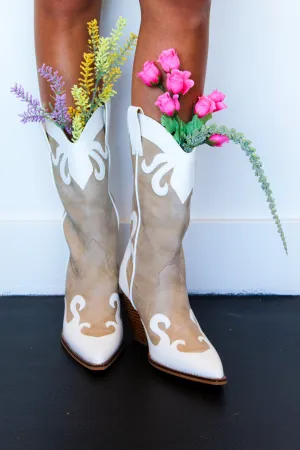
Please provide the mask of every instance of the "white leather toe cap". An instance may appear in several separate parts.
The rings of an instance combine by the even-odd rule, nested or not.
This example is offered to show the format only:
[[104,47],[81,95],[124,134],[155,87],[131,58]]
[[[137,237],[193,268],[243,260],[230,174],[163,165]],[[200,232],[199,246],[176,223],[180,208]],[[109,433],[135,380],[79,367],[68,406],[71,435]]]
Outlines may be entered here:
[[81,333],[76,333],[64,326],[63,333],[63,338],[65,342],[71,350],[85,362],[91,365],[103,365],[107,363],[119,349],[122,343],[123,335],[123,327],[120,323],[114,333],[104,336],[98,337],[88,336]]
[[150,356],[153,361],[158,363],[162,366],[172,369],[175,371],[189,375],[214,380],[222,380],[224,377],[224,372],[221,360],[218,354],[214,348],[212,348],[202,353],[191,353],[179,352],[178,349],[175,355],[174,352],[161,352],[151,349]]

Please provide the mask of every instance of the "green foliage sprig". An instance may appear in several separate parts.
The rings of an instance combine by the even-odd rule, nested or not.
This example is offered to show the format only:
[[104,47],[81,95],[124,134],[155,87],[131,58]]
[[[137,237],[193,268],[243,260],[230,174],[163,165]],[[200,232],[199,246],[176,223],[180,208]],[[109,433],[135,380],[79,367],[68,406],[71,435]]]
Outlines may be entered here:
[[249,159],[255,175],[257,177],[263,191],[264,191],[271,214],[277,227],[278,232],[282,241],[286,254],[288,254],[287,244],[279,216],[278,215],[276,205],[270,185],[264,171],[261,160],[250,140],[246,139],[243,133],[237,132],[235,129],[224,126],[220,126],[216,124],[209,125],[204,125],[199,129],[195,129],[194,132],[186,137],[186,142],[183,147],[184,151],[191,152],[194,148],[206,143],[209,143],[209,139],[213,134],[218,134],[226,136],[233,142],[241,147],[241,148]]

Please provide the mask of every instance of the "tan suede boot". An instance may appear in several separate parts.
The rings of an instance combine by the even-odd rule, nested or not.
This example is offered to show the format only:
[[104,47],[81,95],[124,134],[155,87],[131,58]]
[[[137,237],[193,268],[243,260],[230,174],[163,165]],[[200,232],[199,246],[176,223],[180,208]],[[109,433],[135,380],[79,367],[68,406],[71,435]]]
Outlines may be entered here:
[[110,152],[107,144],[109,105],[105,108],[98,108],[89,120],[78,141],[74,143],[70,142],[60,128],[50,121],[46,121],[46,131],[50,147],[54,179],[57,189],[65,210],[63,226],[65,235],[70,251],[70,258],[67,270],[65,308],[62,336],[62,342],[67,351],[82,365],[93,370],[104,370],[112,364],[120,352],[123,335],[118,288],[117,248],[118,214],[109,187]]
[[119,284],[126,297],[129,315],[138,341],[149,344],[149,362],[157,368],[177,376],[211,384],[225,384],[226,382],[221,361],[218,354],[201,329],[190,307],[186,286],[185,266],[182,241],[189,224],[190,216],[190,202],[194,181],[194,172],[197,152],[185,153],[168,132],[159,123],[144,115],[140,108],[130,107],[128,115],[128,123],[131,142],[134,173],[134,193],[131,235],[120,270]]

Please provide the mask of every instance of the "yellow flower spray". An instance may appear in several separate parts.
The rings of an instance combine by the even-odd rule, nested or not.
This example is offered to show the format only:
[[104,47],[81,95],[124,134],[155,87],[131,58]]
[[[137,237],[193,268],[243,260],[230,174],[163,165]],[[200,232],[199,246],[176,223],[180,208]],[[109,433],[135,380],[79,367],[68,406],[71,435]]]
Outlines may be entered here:
[[112,30],[109,37],[100,37],[98,23],[96,19],[87,23],[89,36],[88,45],[88,52],[83,54],[83,60],[80,66],[81,71],[78,85],[74,85],[71,91],[76,108],[70,107],[68,111],[72,120],[72,136],[73,142],[78,140],[87,122],[96,109],[109,101],[117,93],[113,86],[120,77],[122,73],[121,67],[125,62],[130,52],[136,44],[137,40],[137,36],[131,32],[129,39],[122,45],[118,44],[123,34],[127,22],[124,18],[120,17],[116,24],[116,28]]

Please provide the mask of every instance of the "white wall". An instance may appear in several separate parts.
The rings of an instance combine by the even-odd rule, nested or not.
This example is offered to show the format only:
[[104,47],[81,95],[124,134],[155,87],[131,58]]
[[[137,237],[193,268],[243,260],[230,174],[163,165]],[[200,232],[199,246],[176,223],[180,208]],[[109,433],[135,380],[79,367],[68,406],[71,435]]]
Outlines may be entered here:
[[[298,272],[300,257],[300,151],[297,138],[300,97],[300,64],[298,56],[300,4],[297,0],[288,0],[283,7],[281,0],[254,0],[247,2],[236,0],[213,0],[210,51],[206,91],[218,88],[227,93],[229,109],[219,114],[218,120],[242,131],[254,141],[263,160],[265,169],[271,183],[290,248],[289,259],[285,256],[270,217],[265,200],[246,158],[236,146],[229,145],[222,149],[201,148],[198,153],[197,179],[192,208],[192,224],[185,241],[189,290],[200,292],[241,292],[300,293],[300,279]],[[12,0],[0,3],[1,101],[0,118],[2,138],[0,157],[0,293],[62,293],[67,252],[60,226],[62,209],[51,179],[49,158],[43,138],[36,125],[21,125],[17,116],[23,106],[10,95],[9,88],[17,80],[38,97],[33,34],[33,0]],[[121,229],[121,249],[124,244],[131,203],[131,170],[126,125],[126,109],[130,101],[130,85],[132,57],[118,86],[119,95],[114,101],[113,122],[114,132],[112,136],[114,191],[123,223]],[[128,29],[138,33],[140,14],[137,0],[105,0],[102,18],[102,33],[108,33],[119,14],[128,18]]]

